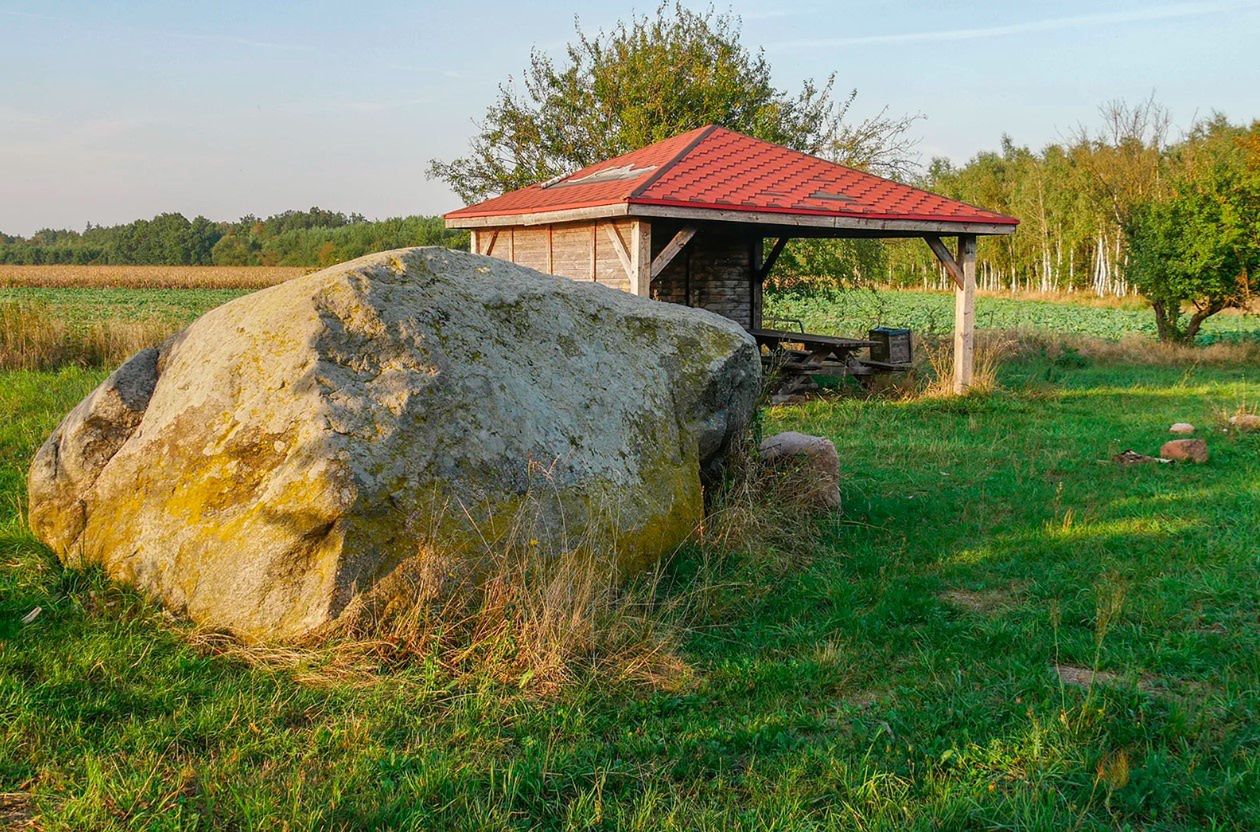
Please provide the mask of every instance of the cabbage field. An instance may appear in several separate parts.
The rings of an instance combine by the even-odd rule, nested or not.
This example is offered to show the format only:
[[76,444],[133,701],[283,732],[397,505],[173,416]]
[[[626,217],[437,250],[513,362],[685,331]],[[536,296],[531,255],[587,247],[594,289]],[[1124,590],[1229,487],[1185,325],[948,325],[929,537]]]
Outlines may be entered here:
[[[846,291],[800,293],[788,292],[767,293],[764,314],[802,323],[811,332],[852,336],[862,334],[875,325],[906,327],[920,333],[951,332],[953,325],[953,294],[942,292],[858,289]],[[1068,300],[1041,300],[981,295],[976,302],[978,328],[996,330],[1042,330],[1116,340],[1130,334],[1156,334],[1153,313],[1139,302],[1098,305]],[[1208,319],[1198,340],[1201,344],[1225,340],[1260,339],[1260,314],[1239,312],[1230,310]],[[775,328],[795,328],[782,321],[766,321]]]

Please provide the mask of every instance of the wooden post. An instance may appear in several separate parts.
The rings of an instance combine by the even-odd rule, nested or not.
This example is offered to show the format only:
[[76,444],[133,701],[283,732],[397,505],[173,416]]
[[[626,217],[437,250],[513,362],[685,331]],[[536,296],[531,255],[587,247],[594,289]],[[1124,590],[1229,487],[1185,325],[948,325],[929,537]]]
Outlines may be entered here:
[[763,322],[764,282],[784,249],[788,241],[787,237],[778,238],[768,253],[764,252],[764,240],[758,233],[754,247],[752,283],[752,317],[751,324],[753,328],[761,328]]
[[641,297],[649,297],[651,280],[651,226],[649,222],[641,220],[631,220],[630,269],[630,292]]
[[470,230],[469,235],[470,239],[469,248],[470,253],[480,253],[479,251],[478,230]]
[[592,222],[590,226],[589,245],[589,278],[592,282],[597,281],[598,277],[597,264],[597,244],[598,222]]
[[763,292],[763,283],[761,277],[761,268],[765,261],[764,241],[760,233],[754,233],[751,252],[749,326],[753,329],[760,329],[762,324]]
[[960,394],[965,393],[972,384],[974,367],[975,309],[976,275],[976,255],[977,247],[975,235],[960,235],[956,261],[962,273],[961,285],[955,289],[954,364],[954,392]]

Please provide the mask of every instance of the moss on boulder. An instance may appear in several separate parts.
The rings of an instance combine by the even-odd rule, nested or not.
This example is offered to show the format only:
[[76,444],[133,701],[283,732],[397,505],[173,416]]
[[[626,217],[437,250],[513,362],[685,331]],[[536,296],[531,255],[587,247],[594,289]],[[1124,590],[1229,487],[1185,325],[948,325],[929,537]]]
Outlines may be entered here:
[[251,294],[210,311],[162,346],[136,355],[77,406],[37,453],[29,479],[31,528],[69,565],[99,564],[113,578],[141,587],[200,622],[256,638],[299,638],[339,621],[374,593],[405,591],[406,582],[385,579],[432,553],[419,542],[438,526],[449,558],[507,521],[529,494],[544,490],[538,534],[609,539],[626,570],[650,563],[682,542],[702,516],[701,472],[721,458],[732,436],[750,420],[759,382],[759,361],[753,340],[734,323],[707,312],[645,300],[598,285],[555,278],[491,258],[425,247],[369,256]]

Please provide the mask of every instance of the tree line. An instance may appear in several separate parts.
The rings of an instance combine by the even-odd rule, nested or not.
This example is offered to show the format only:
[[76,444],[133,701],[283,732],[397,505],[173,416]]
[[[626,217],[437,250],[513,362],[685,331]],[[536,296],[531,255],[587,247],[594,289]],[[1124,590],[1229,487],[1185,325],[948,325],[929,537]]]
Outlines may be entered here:
[[43,229],[28,237],[0,234],[0,264],[85,264],[327,266],[381,250],[420,245],[439,245],[458,248],[468,246],[467,232],[445,228],[440,216],[412,216],[369,221],[364,216],[315,208],[304,211],[287,211],[264,218],[248,215],[234,222],[217,222],[198,216],[190,220],[180,213],[169,213],[114,226],[90,225],[83,231]]
[[[1250,233],[1200,227],[1205,240],[1232,235],[1233,246],[1257,246],[1257,187],[1260,183],[1260,122],[1237,126],[1218,114],[1195,124],[1180,138],[1170,139],[1169,116],[1158,104],[1150,100],[1131,106],[1116,101],[1101,107],[1102,126],[1093,132],[1080,128],[1071,139],[1034,151],[1004,137],[999,150],[980,153],[960,167],[938,158],[915,184],[944,195],[1017,217],[1022,221],[1016,235],[981,239],[978,252],[978,281],[983,289],[1051,292],[1088,291],[1100,295],[1125,295],[1142,289],[1135,275],[1134,222],[1154,205],[1195,192],[1209,193],[1242,228],[1250,214]],[[946,281],[932,255],[921,245],[889,245],[862,264],[878,281],[900,286],[944,286]],[[1171,261],[1183,256],[1168,252]]]

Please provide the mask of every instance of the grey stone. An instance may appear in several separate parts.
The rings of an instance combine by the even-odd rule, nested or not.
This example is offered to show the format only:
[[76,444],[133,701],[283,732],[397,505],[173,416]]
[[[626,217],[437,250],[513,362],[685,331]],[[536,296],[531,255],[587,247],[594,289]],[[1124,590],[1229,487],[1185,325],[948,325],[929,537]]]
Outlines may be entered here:
[[760,456],[765,463],[773,467],[790,468],[803,479],[802,490],[798,497],[807,505],[829,509],[839,510],[841,506],[839,487],[839,465],[838,454],[833,443],[824,437],[814,436],[792,431],[788,431],[767,438],[760,444]]

